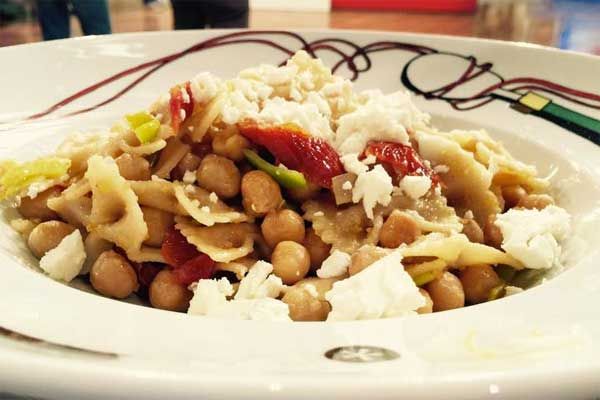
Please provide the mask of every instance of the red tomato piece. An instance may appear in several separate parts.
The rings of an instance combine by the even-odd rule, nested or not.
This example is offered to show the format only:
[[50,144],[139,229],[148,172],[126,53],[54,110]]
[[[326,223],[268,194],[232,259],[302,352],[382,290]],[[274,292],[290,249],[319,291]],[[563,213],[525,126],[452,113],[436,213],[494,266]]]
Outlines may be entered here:
[[[176,133],[178,132],[181,124],[192,114],[194,106],[193,97],[189,81],[187,83],[173,87],[170,91],[169,109],[171,114],[171,126]],[[184,97],[182,91],[183,87],[189,98],[189,102],[184,102]],[[181,118],[181,113],[182,109],[185,113],[185,118]]]
[[196,248],[195,246],[187,242],[186,238],[177,230],[173,227],[166,233],[166,235],[161,247],[161,253],[166,262],[172,267],[178,267],[201,254]]
[[434,184],[438,184],[440,180],[438,175],[430,168],[426,166],[415,149],[410,146],[398,143],[388,142],[370,142],[365,151],[365,156],[374,155],[380,162],[391,166],[399,178],[408,175],[416,176],[420,175],[430,177]]
[[278,126],[261,126],[253,122],[244,122],[238,125],[241,134],[254,143],[264,147],[280,162],[288,168],[300,171],[313,183],[326,188],[331,188],[331,179],[345,172],[338,155],[334,148],[325,141],[308,135],[297,126],[289,124]]
[[215,268],[215,262],[205,254],[201,253],[194,258],[189,260],[182,265],[172,271],[177,282],[184,286],[189,286],[191,283],[196,282],[201,279],[208,279],[212,278]]

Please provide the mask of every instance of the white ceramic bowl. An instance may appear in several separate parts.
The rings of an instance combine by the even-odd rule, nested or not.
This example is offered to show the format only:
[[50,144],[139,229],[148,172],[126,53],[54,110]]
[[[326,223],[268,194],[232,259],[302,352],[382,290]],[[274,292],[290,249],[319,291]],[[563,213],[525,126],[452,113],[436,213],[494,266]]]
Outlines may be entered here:
[[[35,261],[3,218],[0,246],[0,326],[6,330],[0,337],[0,393],[57,398],[273,398],[429,398],[589,398],[600,394],[600,241],[596,226],[600,196],[600,133],[593,135],[594,120],[582,120],[590,129],[550,122],[556,107],[524,114],[511,107],[528,90],[553,98],[563,116],[573,117],[569,110],[600,119],[600,58],[523,44],[394,33],[336,31],[303,31],[294,36],[288,33],[246,33],[229,39],[230,31],[184,31],[90,37],[0,49],[2,63],[0,79],[0,158],[30,158],[49,152],[67,132],[105,127],[128,111],[144,107],[172,85],[206,69],[228,78],[242,68],[263,62],[280,63],[287,54],[262,40],[268,40],[294,52],[307,44],[331,66],[342,60],[338,73],[351,75],[352,69],[365,70],[364,50],[385,49],[368,54],[371,69],[357,73],[357,88],[402,89],[401,77],[405,71],[405,84],[424,93],[457,81],[472,64],[470,75],[483,72],[470,80],[467,75],[451,92],[417,97],[417,105],[432,114],[434,124],[443,128],[483,127],[500,139],[520,159],[537,165],[542,175],[559,167],[554,179],[560,204],[575,216],[579,237],[569,262],[570,269],[550,281],[521,294],[474,307],[410,318],[338,323],[273,323],[206,319],[115,301],[55,282],[35,270]],[[107,100],[161,62],[115,80],[38,119],[14,122],[42,111],[86,87],[129,68],[175,53],[204,41],[198,50],[167,63],[112,102],[89,112],[66,116]],[[331,359],[324,356],[328,350],[346,346]],[[8,331],[43,340],[30,342]],[[223,44],[231,39],[244,39],[245,43]],[[464,100],[480,92],[485,92],[474,101]]]

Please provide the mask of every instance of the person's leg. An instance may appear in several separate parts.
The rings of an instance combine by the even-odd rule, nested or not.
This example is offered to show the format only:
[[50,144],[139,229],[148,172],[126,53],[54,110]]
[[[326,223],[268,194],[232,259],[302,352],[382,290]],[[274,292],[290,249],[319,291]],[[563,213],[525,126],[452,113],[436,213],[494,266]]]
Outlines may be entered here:
[[178,30],[183,29],[201,29],[205,28],[207,22],[205,9],[207,0],[171,0],[171,4],[173,9],[174,21],[174,29]]
[[75,13],[79,19],[84,34],[87,35],[111,34],[111,28],[107,0],[71,0],[73,7]]
[[50,40],[66,38],[70,37],[70,25],[68,5],[66,0],[37,0],[37,10],[39,22],[40,23],[44,40]]
[[205,0],[206,3],[211,3],[209,11],[209,23],[212,28],[244,28],[248,27],[248,11],[249,9],[248,0]]

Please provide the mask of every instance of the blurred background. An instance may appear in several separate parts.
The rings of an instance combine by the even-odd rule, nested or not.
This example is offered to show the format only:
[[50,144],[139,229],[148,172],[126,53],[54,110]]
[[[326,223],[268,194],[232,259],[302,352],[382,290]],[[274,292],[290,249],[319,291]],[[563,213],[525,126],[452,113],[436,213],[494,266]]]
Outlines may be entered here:
[[600,55],[600,0],[0,0],[0,46],[5,46],[86,34],[98,34],[179,29],[192,29],[216,27],[285,28],[336,28],[418,32],[478,37],[527,42],[592,53]]

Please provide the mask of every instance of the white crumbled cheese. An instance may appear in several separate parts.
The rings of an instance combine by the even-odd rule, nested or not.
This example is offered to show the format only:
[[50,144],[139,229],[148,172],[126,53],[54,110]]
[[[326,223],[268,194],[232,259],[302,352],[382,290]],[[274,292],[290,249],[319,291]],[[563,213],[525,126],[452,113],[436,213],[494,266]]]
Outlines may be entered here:
[[377,261],[362,271],[348,278],[334,283],[332,289],[324,295],[331,305],[332,309],[326,321],[359,320],[401,316],[413,314],[416,309],[425,305],[425,300],[409,274],[405,271],[401,263],[402,257],[400,250],[396,250]]
[[418,176],[412,176],[408,175],[403,177],[399,184],[400,189],[410,197],[416,200],[424,195],[428,192],[431,187],[432,183],[431,179],[429,177],[420,175]]
[[240,78],[253,79],[259,79],[267,84],[271,86],[279,86],[289,84],[297,73],[298,71],[298,66],[288,65],[280,67],[270,64],[262,64],[257,67],[245,69],[239,73]]
[[289,123],[296,124],[312,136],[321,138],[331,142],[334,134],[330,126],[328,117],[322,114],[314,103],[299,103],[292,101],[288,101],[279,97],[265,100],[263,108],[258,115],[259,120],[266,123],[279,125]]
[[328,83],[324,84],[320,91],[321,96],[325,98],[329,104],[331,109],[337,113],[343,113],[351,110],[355,103],[355,95],[351,81],[345,78],[338,76],[333,76],[333,81]]
[[345,190],[352,190],[353,186],[351,182],[349,181],[345,181],[342,186],[342,189]]
[[309,92],[304,102],[304,103],[309,104],[314,104],[317,108],[320,113],[325,116],[330,117],[332,113],[331,108],[329,104],[326,99],[321,96],[316,92]]
[[221,119],[228,124],[234,124],[246,118],[257,119],[258,113],[260,109],[259,105],[271,95],[273,88],[260,81],[256,80],[238,78],[234,78],[226,82],[227,92],[221,111]]
[[203,206],[199,209],[203,212],[206,213],[210,213],[210,208],[207,206]]
[[324,216],[324,213],[322,211],[318,211],[314,213],[313,216],[314,217],[320,217]]
[[318,298],[319,296],[319,294],[316,288],[313,284],[309,283],[307,283],[302,286],[309,294],[311,296],[314,298]]
[[340,97],[349,91],[351,92],[353,89],[351,81],[343,78],[339,76],[335,76],[334,81],[326,84],[322,87],[321,92],[324,96],[329,97]]
[[464,214],[464,218],[467,219],[474,219],[474,214],[472,210],[467,210]]
[[218,201],[218,197],[215,192],[211,192],[209,195],[209,201],[212,203],[217,203]]
[[351,256],[347,253],[338,250],[334,250],[323,262],[320,268],[315,272],[319,278],[329,278],[342,276],[346,274],[350,265],[351,260]]
[[201,104],[206,104],[216,96],[221,86],[221,79],[208,72],[203,72],[198,74],[190,80],[190,87],[194,101],[195,101]]
[[368,171],[368,166],[359,160],[359,153],[351,153],[341,156],[340,158],[345,170],[350,173],[353,173],[357,175]]
[[284,287],[281,278],[271,274],[273,270],[273,266],[269,263],[261,260],[255,263],[240,283],[238,290],[235,296],[235,300],[244,299],[256,299],[268,297],[273,298],[279,296]]
[[180,113],[180,118],[182,121],[185,120],[186,116],[186,113],[184,109],[180,109],[179,115]]
[[398,142],[409,145],[408,129],[412,129],[425,123],[429,120],[429,116],[416,108],[408,93],[400,91],[386,95],[378,91],[373,91],[367,97],[366,103],[355,110],[340,117],[338,121],[335,146],[341,155],[352,153],[361,153],[369,141],[373,140]]
[[191,184],[189,184],[184,187],[184,191],[189,194],[191,194],[195,192],[195,189],[193,185]]
[[357,203],[361,200],[366,214],[368,218],[373,219],[373,209],[378,203],[384,206],[388,205],[391,200],[391,195],[393,188],[392,179],[381,165],[377,165],[370,171],[359,174],[355,182],[352,197],[352,202]]
[[217,309],[226,306],[227,301],[226,297],[232,295],[234,291],[233,287],[226,278],[222,277],[220,280],[202,279],[201,280],[189,287],[195,292],[190,302],[188,313],[199,315],[208,315],[211,310]]
[[195,171],[192,171],[186,170],[183,176],[182,181],[187,184],[193,184],[196,180],[196,175]]
[[43,270],[53,279],[69,282],[77,276],[82,269],[86,256],[83,240],[79,230],[75,230],[61,241],[57,247],[48,251],[40,260],[39,266]]
[[201,280],[191,287],[194,292],[193,298],[191,299],[188,313],[195,315],[203,315],[211,317],[252,320],[273,321],[292,321],[289,317],[289,309],[287,305],[281,301],[269,297],[236,299],[228,301],[227,297],[232,295],[234,291],[232,286],[225,277],[218,280]]
[[541,210],[533,209],[511,209],[505,213],[497,215],[495,224],[500,228],[503,236],[502,249],[515,258],[523,263],[525,267],[532,269],[547,269],[559,265],[561,252],[559,241],[565,238],[570,229],[570,216],[567,211],[557,206],[551,205]]
[[440,165],[436,165],[433,169],[434,172],[438,174],[444,174],[448,172],[450,170],[448,166],[443,164],[438,164]]

